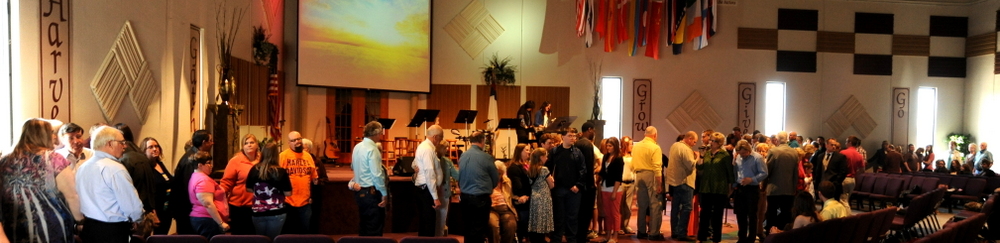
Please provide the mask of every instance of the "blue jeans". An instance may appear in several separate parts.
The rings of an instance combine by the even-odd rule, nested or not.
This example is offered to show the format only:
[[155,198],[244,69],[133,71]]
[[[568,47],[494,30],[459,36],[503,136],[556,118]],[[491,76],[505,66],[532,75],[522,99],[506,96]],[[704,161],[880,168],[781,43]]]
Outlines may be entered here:
[[569,188],[555,187],[552,191],[554,225],[555,229],[551,235],[552,242],[561,242],[562,236],[566,236],[566,242],[571,243],[577,242],[579,208],[581,204],[581,193],[573,193]]
[[280,215],[264,216],[253,216],[252,219],[255,229],[257,233],[271,238],[273,239],[280,234],[285,222],[286,218],[286,214],[278,214]]
[[670,189],[673,200],[671,204],[670,220],[671,226],[671,237],[678,238],[688,237],[687,229],[689,220],[690,213],[692,212],[693,188],[685,184],[682,184],[678,186],[670,186]]
[[222,228],[212,218],[200,217],[190,217],[190,222],[195,232],[209,240],[216,235],[222,234]]
[[312,214],[311,204],[307,204],[301,207],[297,207],[291,206],[287,207],[288,210],[286,214],[286,224],[283,228],[283,233],[288,234],[307,234],[311,232],[311,228],[310,221]]

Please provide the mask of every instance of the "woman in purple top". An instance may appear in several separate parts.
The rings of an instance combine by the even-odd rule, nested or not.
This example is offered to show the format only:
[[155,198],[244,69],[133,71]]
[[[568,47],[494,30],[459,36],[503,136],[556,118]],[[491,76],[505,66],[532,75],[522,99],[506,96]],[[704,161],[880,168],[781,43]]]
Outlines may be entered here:
[[288,173],[278,163],[279,152],[278,145],[273,142],[268,142],[262,149],[262,157],[259,163],[252,167],[247,175],[246,184],[246,190],[253,194],[252,207],[253,214],[252,219],[257,233],[267,236],[273,239],[281,232],[286,219],[286,212],[285,197],[290,196],[292,188]]
[[228,219],[229,214],[227,197],[225,191],[211,178],[207,175],[212,172],[213,164],[213,160],[211,155],[205,151],[200,151],[191,156],[189,160],[196,164],[197,169],[192,173],[188,188],[189,199],[193,207],[191,213],[189,214],[192,227],[196,233],[209,239],[224,232],[229,230]]

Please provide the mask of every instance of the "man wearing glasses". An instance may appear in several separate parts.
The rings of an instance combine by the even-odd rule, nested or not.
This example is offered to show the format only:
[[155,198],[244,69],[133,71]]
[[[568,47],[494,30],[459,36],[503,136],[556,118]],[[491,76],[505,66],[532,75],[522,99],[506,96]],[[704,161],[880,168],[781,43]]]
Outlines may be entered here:
[[302,136],[298,131],[293,131],[288,134],[289,144],[289,148],[279,154],[279,163],[281,167],[286,169],[292,185],[292,195],[285,198],[286,202],[290,207],[287,216],[286,224],[283,228],[284,234],[305,234],[312,231],[309,223],[312,215],[311,200],[311,185],[315,185],[318,181],[318,175],[313,158],[304,148],[302,140]]
[[126,141],[120,131],[103,125],[93,136],[91,144],[95,146],[95,155],[77,169],[76,180],[76,188],[79,194],[81,205],[81,211],[85,218],[81,238],[88,242],[127,242],[131,239],[133,223],[141,218],[143,211],[143,206],[133,186],[128,172],[119,160],[125,151]]

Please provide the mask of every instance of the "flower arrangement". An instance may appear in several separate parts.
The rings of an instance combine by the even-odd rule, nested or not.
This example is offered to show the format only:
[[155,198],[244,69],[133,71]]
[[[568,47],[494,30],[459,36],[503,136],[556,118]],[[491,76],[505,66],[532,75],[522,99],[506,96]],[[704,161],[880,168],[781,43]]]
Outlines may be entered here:
[[965,154],[969,154],[968,145],[971,141],[971,135],[969,134],[952,133],[947,136],[947,140],[949,144],[952,142],[956,143],[957,148],[961,153]]
[[230,72],[232,65],[230,60],[235,39],[246,10],[245,8],[235,7],[228,16],[224,0],[217,6],[216,13],[216,35],[218,43],[219,53],[219,63],[218,67],[220,74],[219,95],[224,104],[228,104],[229,98],[235,91],[235,83],[232,79]]
[[482,73],[484,82],[489,85],[510,85],[515,83],[516,70],[516,66],[510,64],[512,58],[508,57],[501,59],[498,58],[497,54],[494,54],[483,69]]
[[254,60],[257,65],[266,65],[270,68],[274,67],[277,63],[277,59],[278,49],[276,45],[268,41],[270,35],[265,28],[262,25],[253,27],[252,41],[253,45],[253,56]]

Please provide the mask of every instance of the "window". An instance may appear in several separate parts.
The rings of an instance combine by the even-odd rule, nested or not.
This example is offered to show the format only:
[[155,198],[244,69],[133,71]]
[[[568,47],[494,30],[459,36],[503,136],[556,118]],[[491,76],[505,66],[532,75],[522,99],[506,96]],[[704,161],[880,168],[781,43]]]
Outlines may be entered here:
[[935,87],[919,87],[917,94],[916,105],[917,110],[916,115],[916,146],[920,147],[928,145],[934,145],[934,136],[936,128],[937,96]]
[[601,81],[600,105],[602,114],[600,118],[606,121],[604,129],[604,138],[615,137],[620,139],[622,123],[622,77],[603,77]]
[[[13,72],[20,69],[20,54],[19,48],[14,48],[20,45],[18,19],[19,1],[15,0],[6,1],[6,7],[0,17],[0,40],[7,44],[0,48],[0,94],[7,94],[0,98],[0,142],[0,147],[7,148],[11,146],[10,141],[14,141],[14,134],[15,128],[13,122],[13,101],[21,96],[13,92],[14,89],[12,80],[18,80],[20,75]],[[18,126],[16,131],[21,131]]]
[[773,135],[785,130],[786,106],[786,91],[784,82],[768,81],[765,87],[765,121],[764,134]]

